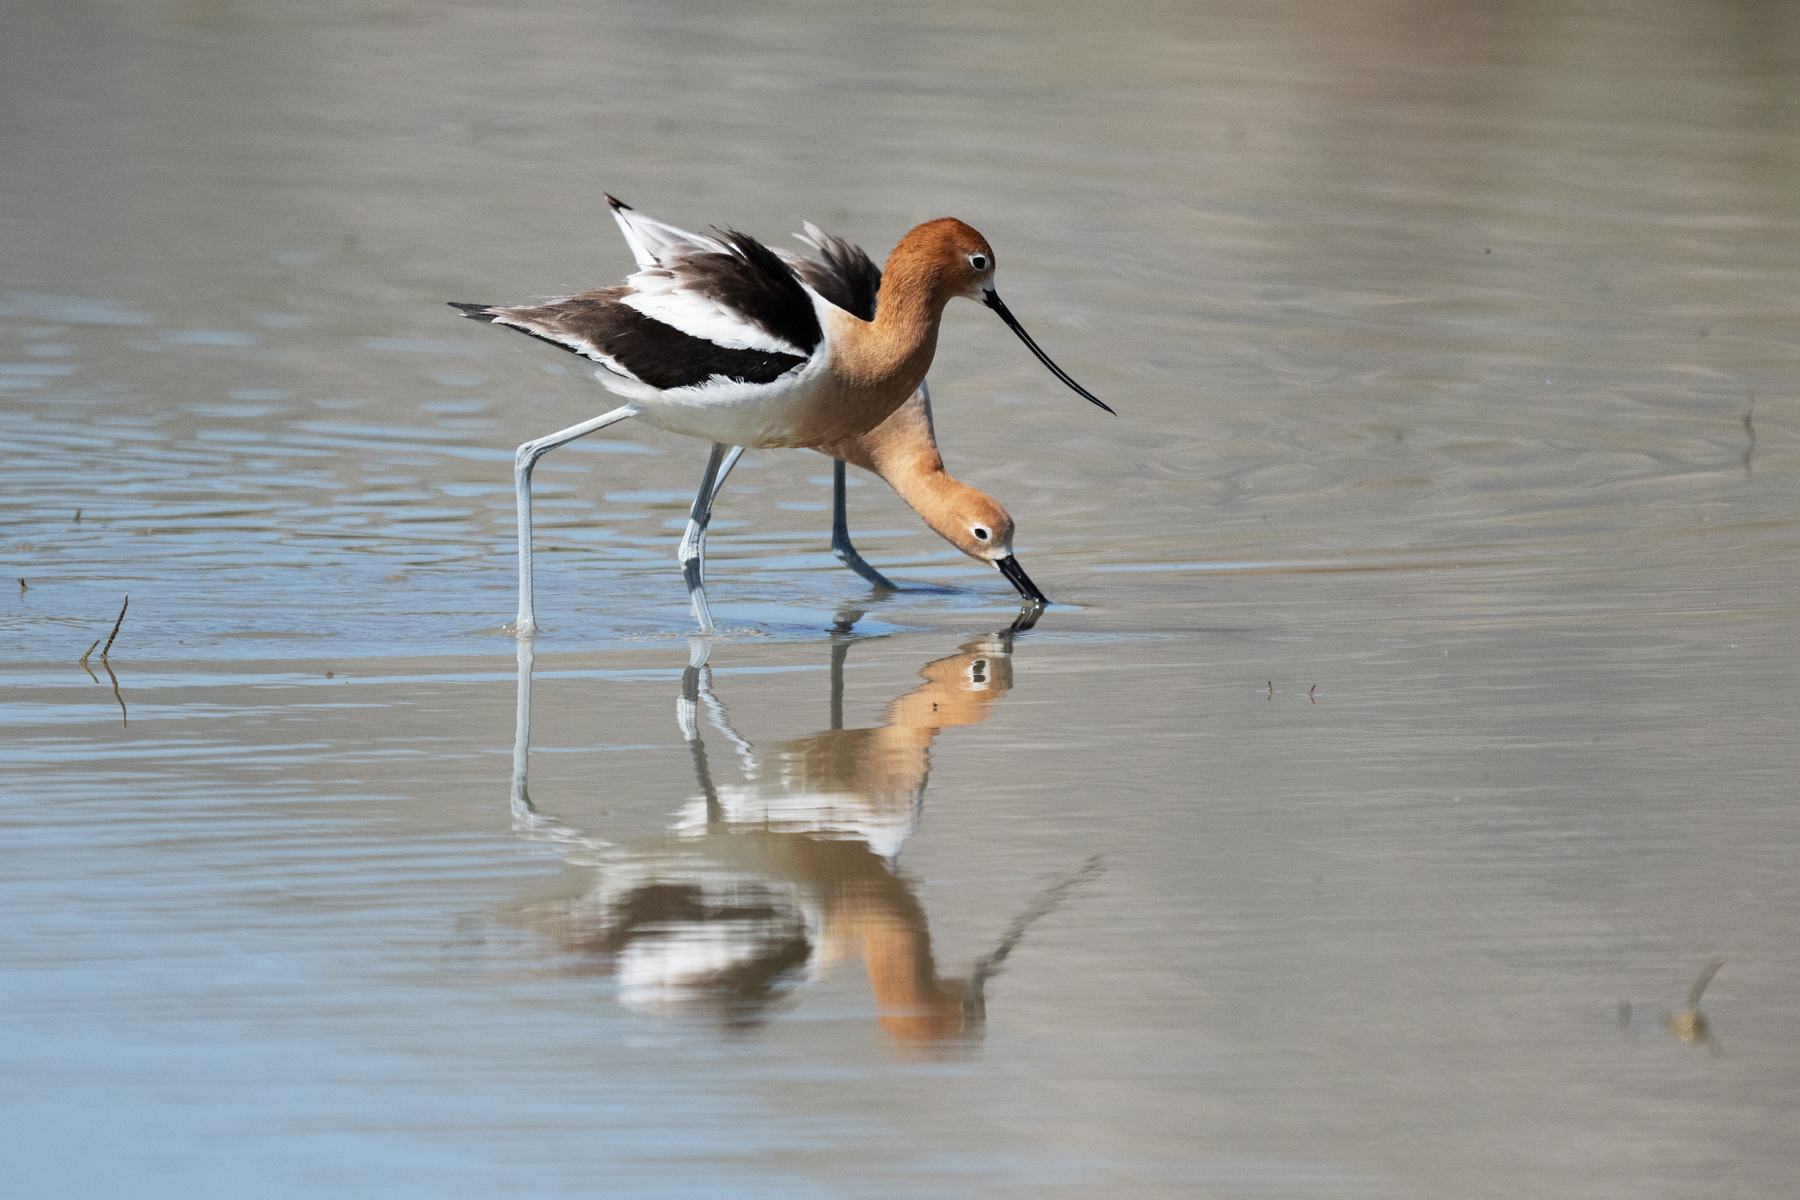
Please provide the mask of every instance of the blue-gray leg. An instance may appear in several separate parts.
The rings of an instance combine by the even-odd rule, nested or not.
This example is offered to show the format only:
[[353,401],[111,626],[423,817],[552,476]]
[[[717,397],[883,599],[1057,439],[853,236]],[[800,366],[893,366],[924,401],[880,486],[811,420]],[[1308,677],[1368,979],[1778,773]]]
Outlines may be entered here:
[[519,573],[519,604],[513,631],[521,637],[532,636],[537,630],[533,604],[531,475],[536,462],[550,450],[624,419],[637,415],[639,410],[635,405],[627,404],[597,417],[520,446],[515,454],[515,480]]
[[840,561],[878,589],[898,590],[894,584],[864,560],[851,543],[848,530],[846,504],[846,465],[843,460],[834,459],[833,480],[833,498],[832,551]]
[[697,492],[678,552],[694,615],[702,634],[716,632],[704,589],[704,545],[713,503],[726,478],[743,453],[743,448],[714,443],[700,488]]

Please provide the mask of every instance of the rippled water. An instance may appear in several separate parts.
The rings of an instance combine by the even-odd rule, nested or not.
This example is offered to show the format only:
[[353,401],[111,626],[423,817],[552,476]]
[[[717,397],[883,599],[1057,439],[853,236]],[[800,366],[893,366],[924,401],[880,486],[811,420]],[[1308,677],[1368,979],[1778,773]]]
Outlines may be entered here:
[[[1800,1110],[1800,817],[1795,807],[1800,326],[1800,10],[1785,4],[1073,6],[534,5],[80,1],[1,14],[0,516],[6,567],[1,905],[7,1174],[33,1195],[1089,1196],[1778,1196],[1800,1167],[1787,1134]],[[629,265],[601,191],[689,228],[728,224],[776,241],[810,218],[882,255],[913,221],[954,212],[994,242],[1008,303],[1054,357],[1121,414],[1111,419],[1066,392],[976,306],[952,306],[931,381],[948,465],[1014,512],[1022,562],[1059,605],[1016,637],[1010,588],[936,539],[876,480],[850,494],[857,544],[909,591],[873,595],[829,555],[826,459],[752,452],[723,495],[708,548],[721,640],[695,642],[673,553],[706,447],[628,423],[550,455],[537,472],[539,639],[513,643],[512,448],[608,404],[562,354],[458,320],[444,301],[515,301],[615,281]],[[1715,956],[1701,1024],[1674,1018]]]

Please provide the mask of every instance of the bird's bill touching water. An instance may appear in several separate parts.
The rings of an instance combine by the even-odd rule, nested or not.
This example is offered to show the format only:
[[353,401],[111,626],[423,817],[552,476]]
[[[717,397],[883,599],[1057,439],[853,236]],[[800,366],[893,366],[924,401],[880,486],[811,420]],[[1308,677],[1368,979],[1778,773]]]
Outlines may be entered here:
[[1040,605],[1048,605],[1050,601],[1029,578],[1014,556],[1008,555],[993,562],[1000,572],[1016,589],[1024,599]]
[[982,293],[983,303],[998,314],[1007,325],[1024,343],[1042,363],[1046,366],[1064,383],[1089,401],[1110,414],[1117,415],[1110,407],[1089,392],[1065,372],[1043,352],[992,289],[984,289]]

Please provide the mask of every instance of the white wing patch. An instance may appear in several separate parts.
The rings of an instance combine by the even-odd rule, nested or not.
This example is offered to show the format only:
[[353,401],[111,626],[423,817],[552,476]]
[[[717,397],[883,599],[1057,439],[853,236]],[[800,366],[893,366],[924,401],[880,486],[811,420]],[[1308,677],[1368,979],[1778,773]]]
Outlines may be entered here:
[[663,265],[672,257],[694,252],[729,253],[727,246],[718,240],[686,231],[655,219],[629,208],[614,208],[613,213],[639,267],[650,268]]
[[621,303],[690,335],[729,349],[748,349],[809,357],[811,352],[774,336],[760,325],[690,289],[678,274],[663,268],[653,267],[632,275],[626,281],[635,291],[621,298]]

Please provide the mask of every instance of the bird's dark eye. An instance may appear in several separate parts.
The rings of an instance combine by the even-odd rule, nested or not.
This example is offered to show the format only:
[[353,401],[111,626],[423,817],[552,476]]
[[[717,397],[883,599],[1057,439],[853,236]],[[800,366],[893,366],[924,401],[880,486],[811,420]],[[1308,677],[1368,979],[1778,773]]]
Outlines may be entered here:
[[985,255],[980,254],[970,255],[970,264],[978,271],[985,270],[988,264],[988,260]]
[[973,528],[972,532],[977,539],[984,541],[988,540],[990,535],[987,529],[978,526]]

